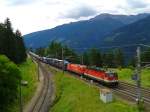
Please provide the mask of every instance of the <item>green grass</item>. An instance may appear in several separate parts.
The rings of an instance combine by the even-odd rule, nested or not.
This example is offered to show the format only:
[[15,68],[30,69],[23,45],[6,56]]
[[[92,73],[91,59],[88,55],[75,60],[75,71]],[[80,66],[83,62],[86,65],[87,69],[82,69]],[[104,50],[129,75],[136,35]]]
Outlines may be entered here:
[[120,80],[127,82],[132,83],[136,82],[132,80],[131,77],[133,73],[133,70],[126,68],[122,69],[119,69],[121,70],[117,69],[115,70],[118,74],[119,81]]
[[[19,64],[19,68],[21,72],[22,80],[24,80],[28,81],[28,85],[26,86],[22,86],[22,95],[23,105],[24,105],[30,100],[34,93],[35,92],[38,81],[37,80],[37,68],[35,63],[33,63],[31,59],[27,59],[27,61],[20,65]],[[11,111],[9,112],[19,112],[19,103],[18,105],[19,99],[16,99],[16,103],[13,103],[15,104],[11,106],[10,109]],[[19,96],[19,93],[18,94]]]
[[[135,84],[135,80],[134,82],[131,78],[131,76],[134,72],[134,71],[130,69],[125,68],[120,70],[118,69],[115,70],[117,71],[119,78],[119,80],[125,81],[130,83]],[[141,78],[142,80],[141,84],[142,82],[142,86],[146,87],[150,87],[150,69],[143,69],[141,73]]]
[[99,98],[99,89],[96,87],[88,84],[66,73],[63,76],[62,72],[50,68],[50,71],[52,71],[54,75],[54,79],[56,88],[56,98],[53,106],[51,110],[51,112],[137,112],[136,106],[131,104],[128,104],[127,102],[117,98],[116,97],[112,103],[104,104]]

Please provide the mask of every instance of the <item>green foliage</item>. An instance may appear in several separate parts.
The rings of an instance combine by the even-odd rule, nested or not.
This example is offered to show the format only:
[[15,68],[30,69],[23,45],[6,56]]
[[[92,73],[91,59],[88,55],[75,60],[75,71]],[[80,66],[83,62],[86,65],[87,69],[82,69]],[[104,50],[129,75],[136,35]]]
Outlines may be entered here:
[[103,61],[103,65],[109,67],[114,67],[114,62],[113,58],[114,60],[114,55],[112,51],[110,51],[104,54],[103,55],[103,59],[102,57]]
[[48,47],[47,50],[47,54],[49,57],[53,57],[56,58],[61,59],[62,55],[62,44],[54,41],[52,41]]
[[101,53],[100,50],[94,48],[92,49],[88,50],[90,51],[85,52],[82,54],[83,58],[83,60],[84,64],[94,66],[103,67],[107,67],[105,68],[110,67],[118,67],[122,68],[124,65],[124,55],[121,49],[117,49],[105,52],[106,53]]
[[122,53],[121,49],[118,49],[114,50],[114,63],[116,67],[119,67],[124,66],[124,60],[123,51]]
[[94,49],[90,49],[89,52],[89,61],[91,66],[102,66],[102,62],[101,55],[99,50],[92,48]]
[[141,58],[142,56],[142,61],[145,62],[150,62],[150,48],[148,49],[147,49],[142,53]]
[[20,63],[25,61],[27,56],[26,54],[26,50],[24,45],[22,35],[21,37],[21,32],[18,30],[16,30],[15,34],[16,44],[15,42],[16,46],[15,44],[16,48],[16,53],[15,57],[16,63]]
[[[45,52],[46,52],[45,48],[40,48],[42,47],[36,49],[35,53],[41,56],[45,56]],[[32,51],[31,48],[30,51]]]
[[64,57],[66,59],[71,62],[76,63],[80,63],[80,58],[78,54],[72,49],[65,45],[66,46],[61,46],[63,47]]
[[26,60],[26,53],[25,48],[21,34],[18,29],[15,33],[14,33],[12,28],[10,20],[7,18],[4,23],[5,24],[1,23],[0,26],[0,54],[4,54],[5,55],[11,60],[16,63],[20,63]]
[[83,59],[83,64],[88,65],[89,65],[90,61],[89,63],[89,59],[88,52],[85,52],[83,53],[81,58]]
[[136,65],[136,58],[134,57],[132,58],[128,61],[128,67],[130,67],[134,68]]
[[6,112],[8,107],[11,103],[13,103],[16,98],[18,93],[18,89],[17,89],[19,84],[19,80],[21,80],[20,72],[17,66],[13,63],[9,61],[9,59],[4,56],[0,56],[0,112]]
[[140,100],[138,106],[139,112],[144,112],[145,110],[144,106],[144,102],[143,98],[141,102]]

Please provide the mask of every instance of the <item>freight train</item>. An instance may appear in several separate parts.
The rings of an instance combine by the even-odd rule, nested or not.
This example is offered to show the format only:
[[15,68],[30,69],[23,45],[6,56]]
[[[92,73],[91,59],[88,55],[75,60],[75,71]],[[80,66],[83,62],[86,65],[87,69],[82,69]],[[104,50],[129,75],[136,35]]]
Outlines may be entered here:
[[118,77],[117,73],[108,71],[102,70],[98,68],[94,68],[86,66],[87,65],[82,65],[78,64],[70,63],[69,62],[65,60],[61,60],[53,58],[41,57],[32,52],[29,52],[30,55],[35,58],[45,63],[58,68],[61,69],[71,72],[75,73],[83,77],[90,78],[88,79],[94,80],[100,83],[111,86],[117,86],[118,84]]

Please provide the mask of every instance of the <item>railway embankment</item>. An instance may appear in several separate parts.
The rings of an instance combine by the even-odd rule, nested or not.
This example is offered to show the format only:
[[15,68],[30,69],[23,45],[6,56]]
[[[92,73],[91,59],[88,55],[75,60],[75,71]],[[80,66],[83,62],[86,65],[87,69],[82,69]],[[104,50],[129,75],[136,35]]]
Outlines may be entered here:
[[[30,100],[34,94],[34,92],[36,89],[38,84],[37,75],[37,67],[35,63],[34,64],[30,58],[28,58],[26,62],[23,63],[18,66],[20,70],[22,78],[22,80],[26,81],[29,83],[25,86],[22,86],[21,89],[22,103],[23,109],[25,106]],[[19,100],[20,96],[19,98],[19,94],[18,92],[18,96],[14,104],[9,107],[10,108],[10,112],[19,112],[20,106]]]

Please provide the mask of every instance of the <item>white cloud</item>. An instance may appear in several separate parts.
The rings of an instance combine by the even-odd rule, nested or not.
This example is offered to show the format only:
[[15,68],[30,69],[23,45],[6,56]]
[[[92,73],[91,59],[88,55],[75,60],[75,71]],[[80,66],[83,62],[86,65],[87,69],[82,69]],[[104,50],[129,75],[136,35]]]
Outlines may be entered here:
[[23,34],[25,34],[36,31],[41,30],[48,29],[56,26],[62,24],[70,22],[77,21],[82,19],[86,19],[96,14],[105,13],[126,14],[134,14],[138,13],[149,12],[150,8],[150,0],[87,0],[37,0],[0,0],[0,22],[3,22],[6,17],[9,17],[11,20],[14,28],[16,29],[20,29]]
[[6,0],[8,5],[16,6],[19,5],[24,5],[33,3],[38,0]]
[[60,15],[60,17],[65,18],[69,18],[78,19],[82,17],[87,17],[92,16],[97,14],[97,12],[94,8],[87,5],[83,5],[83,7],[81,4],[80,6],[74,7],[68,11],[63,13],[63,14]]
[[149,5],[148,4],[146,1],[142,0],[141,1],[139,0],[126,0],[126,1],[130,8],[145,8]]

